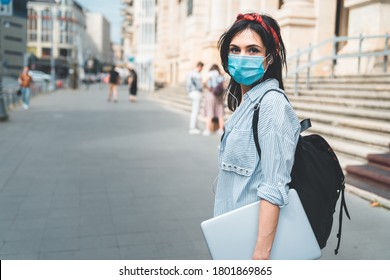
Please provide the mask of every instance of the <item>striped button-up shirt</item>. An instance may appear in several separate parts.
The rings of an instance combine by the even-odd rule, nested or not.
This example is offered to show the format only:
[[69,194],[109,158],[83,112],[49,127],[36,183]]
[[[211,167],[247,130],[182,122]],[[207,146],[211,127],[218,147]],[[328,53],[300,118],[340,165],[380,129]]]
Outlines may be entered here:
[[280,92],[270,91],[263,98],[260,106],[258,127],[259,139],[261,151],[261,161],[256,150],[253,134],[252,123],[254,108],[266,91],[270,89],[278,89],[278,81],[274,79],[269,79],[254,87],[243,96],[242,102],[229,119],[225,126],[225,133],[220,146],[219,159],[219,173],[215,196],[214,217],[262,199],[266,200],[273,204],[283,207],[288,203],[288,185],[291,180],[290,175],[294,161],[295,149],[300,135],[300,123],[290,104]]

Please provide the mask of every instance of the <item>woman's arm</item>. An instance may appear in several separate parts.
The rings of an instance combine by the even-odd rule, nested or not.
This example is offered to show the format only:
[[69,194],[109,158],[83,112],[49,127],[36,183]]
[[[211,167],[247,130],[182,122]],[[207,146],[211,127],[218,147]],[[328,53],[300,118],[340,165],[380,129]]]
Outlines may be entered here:
[[270,258],[270,254],[271,250],[277,227],[280,209],[279,206],[273,204],[265,200],[261,200],[259,208],[259,218],[258,235],[255,249],[253,255],[252,259],[257,260],[266,260]]

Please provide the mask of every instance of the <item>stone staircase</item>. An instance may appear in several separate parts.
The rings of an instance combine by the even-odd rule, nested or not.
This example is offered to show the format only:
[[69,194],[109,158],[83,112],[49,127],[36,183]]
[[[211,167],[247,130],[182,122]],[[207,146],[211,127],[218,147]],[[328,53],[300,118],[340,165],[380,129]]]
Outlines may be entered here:
[[[350,185],[383,198],[390,200],[390,75],[371,75],[369,76],[346,76],[333,79],[325,78],[313,78],[309,90],[305,84],[298,87],[298,96],[289,93],[290,99],[297,113],[300,118],[311,118],[312,126],[308,133],[318,133],[324,136],[336,152],[338,156],[346,174],[346,182]],[[286,91],[293,93],[294,85],[292,79],[285,82]]]
[[[333,79],[314,77],[308,90],[305,83],[298,86],[298,95],[294,95],[294,84],[292,80],[285,80],[286,92],[297,114],[300,119],[310,118],[313,126],[305,133],[318,133],[326,139],[335,151],[347,176],[347,183],[361,189],[368,191],[386,199],[390,199],[390,76],[380,75],[370,76],[346,76]],[[149,97],[173,109],[190,112],[191,104],[187,96],[184,85],[172,88],[165,88],[152,93]],[[229,118],[230,112],[226,108],[226,118]]]

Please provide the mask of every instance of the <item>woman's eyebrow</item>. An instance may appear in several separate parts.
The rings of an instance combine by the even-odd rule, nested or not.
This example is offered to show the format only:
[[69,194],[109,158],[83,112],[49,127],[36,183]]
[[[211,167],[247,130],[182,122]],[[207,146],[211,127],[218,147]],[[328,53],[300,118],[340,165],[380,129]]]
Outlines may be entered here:
[[259,45],[255,44],[251,44],[251,45],[246,46],[246,48],[250,48],[255,47],[262,49],[263,47]]

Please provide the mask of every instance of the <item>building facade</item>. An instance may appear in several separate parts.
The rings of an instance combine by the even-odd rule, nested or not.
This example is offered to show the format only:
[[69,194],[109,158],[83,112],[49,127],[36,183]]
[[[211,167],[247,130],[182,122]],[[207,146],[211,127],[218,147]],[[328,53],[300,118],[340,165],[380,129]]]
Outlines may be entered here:
[[[386,18],[390,13],[390,0],[215,0],[211,1],[203,0],[166,0],[154,1],[156,6],[155,52],[153,56],[138,51],[143,44],[140,40],[142,31],[139,25],[143,20],[142,14],[138,12],[137,5],[144,5],[142,0],[123,0],[125,6],[133,5],[124,13],[131,19],[132,25],[126,19],[123,27],[127,32],[123,44],[124,52],[133,53],[136,59],[153,58],[154,69],[153,73],[155,82],[170,85],[184,84],[186,73],[196,65],[197,61],[204,61],[206,70],[214,63],[220,63],[217,47],[218,38],[232,25],[238,13],[253,12],[265,13],[272,16],[279,22],[289,61],[289,73],[296,65],[294,56],[298,50],[303,50],[311,46],[316,46],[313,50],[302,55],[300,63],[304,63],[310,58],[313,63],[312,70],[315,75],[329,75],[333,70],[335,74],[357,74],[357,67],[361,73],[373,73],[384,67],[378,67],[384,60],[383,56],[363,57],[359,62],[356,56],[356,52],[370,52],[383,51],[387,42],[384,36],[390,29],[390,22]],[[354,59],[331,59],[334,54],[348,56],[355,55]],[[366,36],[381,35],[382,37],[365,39],[359,41],[359,36]],[[350,37],[345,41],[332,41],[335,36]]]
[[51,68],[50,60],[53,56],[55,60],[55,68],[56,76],[62,78],[68,75],[68,69],[75,64],[82,65],[84,58],[83,50],[85,49],[86,19],[83,9],[75,0],[30,0],[27,4],[28,11],[27,34],[28,41],[27,48],[29,55],[36,57],[38,60],[36,67],[45,72],[50,74]]
[[98,59],[102,64],[113,64],[113,52],[111,44],[110,23],[102,14],[98,13],[93,13],[88,11],[84,14],[86,14],[86,44],[85,53],[86,57],[94,57]]
[[153,90],[155,81],[154,74],[154,58],[156,50],[156,34],[157,0],[122,0],[123,6],[122,11],[122,15],[124,18],[122,24],[122,42],[124,58],[128,66],[134,68],[138,74],[138,84],[140,88],[147,90]]
[[1,73],[0,77],[16,77],[20,74],[25,63],[26,43],[27,37],[26,26],[27,18],[26,1],[10,1],[8,5],[2,5],[0,12],[0,63]]

